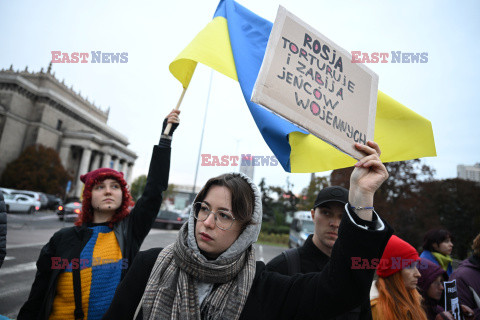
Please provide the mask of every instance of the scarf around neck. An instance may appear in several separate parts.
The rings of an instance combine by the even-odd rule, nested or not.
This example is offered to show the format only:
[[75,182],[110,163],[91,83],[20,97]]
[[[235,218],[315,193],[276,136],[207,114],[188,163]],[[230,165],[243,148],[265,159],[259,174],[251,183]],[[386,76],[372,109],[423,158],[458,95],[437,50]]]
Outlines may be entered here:
[[[255,274],[255,253],[252,245],[237,255],[226,259],[208,260],[199,252],[189,247],[187,242],[188,234],[188,224],[184,224],[175,243],[168,246],[161,251],[151,272],[141,303],[142,310],[144,319],[177,319],[181,320],[200,319],[238,319],[246,302]],[[212,290],[200,306],[197,293],[197,281],[214,284]]]
[[449,256],[444,255],[438,252],[432,251],[432,254],[436,259],[441,267],[443,268],[446,272],[451,262],[453,261],[451,257]]

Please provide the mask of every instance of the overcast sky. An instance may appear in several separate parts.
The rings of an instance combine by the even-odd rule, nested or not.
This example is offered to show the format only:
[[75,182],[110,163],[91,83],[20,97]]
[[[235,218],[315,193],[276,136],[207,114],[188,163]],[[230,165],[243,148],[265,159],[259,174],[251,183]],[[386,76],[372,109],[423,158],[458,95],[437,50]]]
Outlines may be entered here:
[[[152,147],[159,139],[163,117],[176,105],[182,86],[168,71],[169,64],[211,19],[218,4],[217,0],[139,1],[18,1],[0,1],[0,68],[26,69],[37,71],[48,66],[52,51],[73,52],[128,52],[128,64],[54,64],[53,69],[57,77],[103,109],[110,107],[109,125],[129,138],[131,148],[139,156],[135,164],[134,177],[147,172]],[[368,64],[379,76],[379,89],[432,122],[438,157],[425,159],[436,171],[439,179],[456,177],[456,164],[473,164],[480,161],[480,91],[478,87],[480,40],[480,1],[358,1],[238,0],[244,7],[273,22],[280,4],[349,51],[376,52],[428,52],[428,62],[423,64]],[[202,152],[220,156],[247,153],[264,156],[272,155],[256,127],[243,99],[238,83],[214,71]],[[211,69],[199,64],[182,104],[181,125],[174,136],[170,183],[193,184],[202,124],[207,98]],[[265,176],[268,185],[286,185],[287,176],[294,184],[294,191],[298,192],[309,183],[310,174],[286,174],[280,166],[255,167],[255,183]],[[199,169],[198,184],[202,184],[210,177],[228,171],[238,171],[235,167],[203,167]]]

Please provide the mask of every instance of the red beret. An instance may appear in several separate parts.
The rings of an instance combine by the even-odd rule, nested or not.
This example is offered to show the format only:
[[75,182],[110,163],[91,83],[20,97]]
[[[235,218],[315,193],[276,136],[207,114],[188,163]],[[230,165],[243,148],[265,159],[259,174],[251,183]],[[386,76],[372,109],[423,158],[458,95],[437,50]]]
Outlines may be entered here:
[[418,253],[415,248],[405,241],[394,235],[392,235],[388,242],[383,254],[380,262],[377,269],[377,275],[384,278],[388,277],[401,270],[409,266],[414,262],[420,260]]
[[116,179],[120,182],[125,182],[124,179],[123,173],[109,168],[99,168],[99,169],[92,171],[80,176],[80,180],[87,186],[88,186],[95,181],[102,181],[108,178]]

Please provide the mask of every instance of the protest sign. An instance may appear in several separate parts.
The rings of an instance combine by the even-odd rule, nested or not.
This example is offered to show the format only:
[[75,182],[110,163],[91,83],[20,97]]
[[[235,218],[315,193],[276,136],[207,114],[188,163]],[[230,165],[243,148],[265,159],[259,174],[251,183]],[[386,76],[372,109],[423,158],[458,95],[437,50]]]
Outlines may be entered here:
[[455,319],[456,320],[464,320],[463,316],[461,313],[461,311],[458,297],[456,284],[456,280],[451,280],[453,281],[446,281],[444,282],[445,298],[445,309],[446,311],[450,311]]
[[354,148],[355,141],[364,144],[369,140],[373,140],[378,86],[378,76],[364,65],[359,63],[352,63],[352,57],[350,53],[280,6],[268,43],[262,65],[253,90],[251,100],[288,120],[356,159],[365,156]]

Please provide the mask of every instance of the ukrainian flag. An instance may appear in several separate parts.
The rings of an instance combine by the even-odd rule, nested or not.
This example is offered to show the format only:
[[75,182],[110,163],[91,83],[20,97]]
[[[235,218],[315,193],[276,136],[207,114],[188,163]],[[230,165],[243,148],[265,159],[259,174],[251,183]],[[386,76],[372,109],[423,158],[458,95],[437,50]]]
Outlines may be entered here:
[[[176,58],[170,65],[169,70],[187,89],[198,61],[239,82],[248,107],[264,139],[286,172],[319,172],[352,166],[356,161],[318,138],[250,101],[251,94],[261,66],[272,27],[272,23],[260,17],[232,0],[221,0],[218,6],[213,19]],[[430,121],[414,112],[385,94],[379,91],[378,96],[374,139],[380,146],[382,150],[381,158],[383,162],[401,161],[436,155],[433,133]]]

